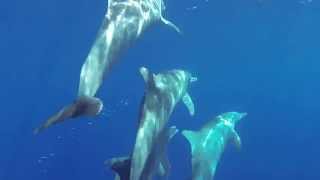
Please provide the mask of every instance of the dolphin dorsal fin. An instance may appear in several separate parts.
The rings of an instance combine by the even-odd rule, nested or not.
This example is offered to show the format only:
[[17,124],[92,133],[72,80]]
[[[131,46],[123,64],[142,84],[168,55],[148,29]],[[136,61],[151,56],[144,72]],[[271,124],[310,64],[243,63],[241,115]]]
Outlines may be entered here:
[[197,145],[201,140],[200,138],[201,138],[198,132],[193,131],[189,130],[183,130],[182,133],[184,137],[188,140],[191,146],[192,155],[193,153],[194,152]]
[[141,67],[139,70],[141,75],[143,78],[148,87],[155,87],[154,74],[149,71],[146,67]]
[[190,93],[186,93],[182,98],[183,103],[185,104],[191,116],[194,116],[195,112],[195,109],[193,101],[191,98],[192,97],[188,94]]
[[233,129],[232,131],[233,133],[233,142],[238,150],[240,150],[242,145],[241,146],[242,142],[241,144],[241,139],[238,133]]

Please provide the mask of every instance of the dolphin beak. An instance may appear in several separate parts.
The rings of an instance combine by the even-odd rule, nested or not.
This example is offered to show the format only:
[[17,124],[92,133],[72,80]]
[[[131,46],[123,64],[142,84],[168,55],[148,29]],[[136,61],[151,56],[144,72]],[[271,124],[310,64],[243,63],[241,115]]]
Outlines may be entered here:
[[241,118],[243,118],[248,115],[247,114],[245,111],[244,113],[240,113]]

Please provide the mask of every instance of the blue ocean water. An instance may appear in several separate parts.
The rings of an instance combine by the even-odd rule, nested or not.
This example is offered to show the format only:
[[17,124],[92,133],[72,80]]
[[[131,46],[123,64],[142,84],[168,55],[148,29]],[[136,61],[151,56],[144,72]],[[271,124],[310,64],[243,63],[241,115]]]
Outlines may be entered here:
[[[102,0],[30,1],[13,0],[0,2],[0,49],[1,55],[0,76],[1,82],[0,95],[1,99],[0,154],[0,180],[52,180],[61,179],[94,180],[113,179],[113,173],[104,165],[104,161],[113,157],[127,155],[131,153],[138,124],[138,111],[144,88],[144,83],[138,72],[138,67],[145,66],[154,72],[177,68],[186,69],[198,77],[198,81],[191,86],[190,93],[196,105],[196,116],[191,118],[183,105],[178,105],[170,120],[170,125],[175,125],[180,129],[197,129],[217,114],[228,111],[248,112],[248,116],[236,126],[243,143],[240,152],[231,144],[227,147],[218,167],[215,178],[221,180],[242,179],[259,180],[282,179],[319,179],[319,132],[320,68],[319,57],[320,27],[318,21],[320,17],[320,5],[319,1],[303,0],[252,0],[248,1],[232,0],[225,1],[179,0],[167,1],[166,17],[171,20],[183,30],[182,36],[162,24],[156,25],[146,31],[144,35],[121,56],[121,61],[116,65],[98,93],[105,105],[102,115],[96,118],[83,118],[52,127],[36,137],[32,133],[33,129],[62,106],[71,102],[76,96],[78,85],[80,69],[92,44],[105,12],[107,2]],[[169,148],[169,155],[172,165],[171,179],[183,180],[191,176],[190,151],[189,144],[180,134],[171,141]]]

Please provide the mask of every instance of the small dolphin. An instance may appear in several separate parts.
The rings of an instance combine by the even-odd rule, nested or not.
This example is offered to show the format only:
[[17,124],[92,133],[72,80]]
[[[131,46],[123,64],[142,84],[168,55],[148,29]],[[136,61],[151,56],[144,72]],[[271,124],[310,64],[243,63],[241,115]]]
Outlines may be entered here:
[[[190,82],[194,80],[188,72],[181,70],[173,70],[159,74],[152,74],[146,67],[140,68],[140,72],[143,77],[146,84],[145,93],[140,108],[139,125],[132,157],[130,180],[141,180],[150,178],[150,174],[152,174],[153,169],[145,170],[148,160],[157,154],[152,152],[158,148],[163,148],[159,139],[161,139],[161,134],[164,130],[171,114],[173,111],[177,103],[182,99],[184,103],[187,107],[191,115],[195,114],[194,105],[188,93],[187,92]],[[165,159],[159,160],[155,161],[161,161],[162,164],[167,164]]]
[[137,39],[142,33],[146,29],[151,25],[160,21],[172,27],[179,32],[181,31],[172,23],[164,18],[162,14],[165,9],[163,0],[108,0],[107,12],[104,19],[95,41],[81,69],[80,80],[78,92],[78,98],[72,104],[62,108],[58,113],[54,115],[38,128],[33,131],[36,134],[54,124],[60,123],[70,118],[74,118],[82,116],[93,116],[98,115],[103,107],[103,102],[99,99],[94,97],[101,85],[105,75],[109,73],[113,64],[117,61],[119,53],[126,49],[130,43]]
[[109,166],[116,174],[115,180],[129,180],[130,176],[130,175],[131,157],[120,157],[116,158],[113,158],[110,160],[105,161],[105,164]]
[[214,119],[210,121],[198,131],[183,130],[182,134],[187,138],[191,146],[192,156],[192,180],[212,180],[214,176],[217,165],[227,143],[231,140],[240,148],[241,144],[240,138],[238,134],[235,130],[235,124],[248,113],[228,112],[218,116]]

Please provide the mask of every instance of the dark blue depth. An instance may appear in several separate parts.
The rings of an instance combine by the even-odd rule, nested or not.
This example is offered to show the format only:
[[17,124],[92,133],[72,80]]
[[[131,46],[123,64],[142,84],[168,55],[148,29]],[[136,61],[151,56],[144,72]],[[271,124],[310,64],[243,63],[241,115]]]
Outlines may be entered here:
[[[243,144],[240,152],[231,143],[223,155],[217,170],[215,180],[231,180],[238,179],[255,180],[286,179],[295,180],[320,178],[318,161],[320,149],[319,143],[320,59],[320,40],[319,31],[320,5],[319,1],[297,0],[254,0],[248,1],[238,0],[216,1],[171,0],[167,2],[166,16],[182,29],[184,35],[179,35],[171,29],[163,25],[156,25],[148,30],[121,58],[111,74],[105,81],[98,94],[105,103],[104,114],[94,119],[84,118],[55,126],[37,136],[32,135],[33,129],[64,105],[72,101],[77,93],[80,69],[92,44],[105,12],[106,0],[32,1],[13,0],[0,2],[0,78],[1,82],[0,95],[1,102],[0,119],[0,180],[72,180],[96,180],[113,179],[113,173],[103,165],[105,159],[129,154],[133,147],[137,125],[139,104],[143,94],[144,83],[138,72],[139,66],[145,66],[154,72],[158,72],[174,68],[182,68],[190,71],[198,77],[198,81],[192,85],[190,93],[193,97],[196,107],[196,116],[192,119],[183,105],[179,104],[170,120],[170,125],[175,125],[180,129],[197,129],[217,114],[228,111],[248,112],[248,116],[237,127]],[[172,180],[184,180],[191,176],[190,150],[189,143],[179,134],[172,141],[169,147],[169,154],[172,165]],[[186,10],[196,4],[198,9]]]

